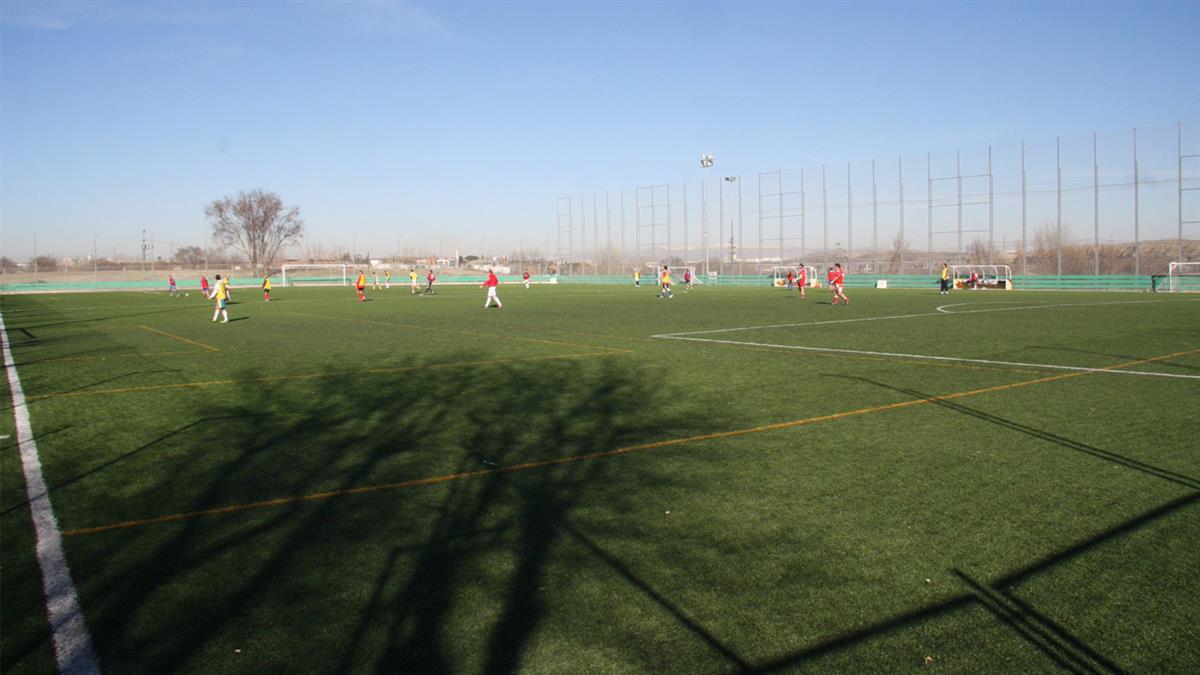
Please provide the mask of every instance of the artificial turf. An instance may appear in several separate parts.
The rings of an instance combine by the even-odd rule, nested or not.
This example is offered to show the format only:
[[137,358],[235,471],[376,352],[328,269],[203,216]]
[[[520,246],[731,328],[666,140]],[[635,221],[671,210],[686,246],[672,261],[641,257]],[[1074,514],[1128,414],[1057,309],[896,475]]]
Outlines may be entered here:
[[[1047,671],[1193,672],[1200,667],[1200,377],[1200,304],[1191,296],[1110,293],[851,291],[851,306],[770,288],[704,287],[660,301],[651,288],[562,285],[500,287],[504,309],[482,310],[482,289],[450,286],[429,298],[395,287],[359,304],[345,288],[277,288],[269,305],[250,289],[236,291],[229,324],[215,324],[203,299],[147,293],[7,295],[0,304],[72,574],[102,669],[114,672],[402,672]],[[50,672],[55,666],[6,380],[0,460],[3,567],[3,672]]]

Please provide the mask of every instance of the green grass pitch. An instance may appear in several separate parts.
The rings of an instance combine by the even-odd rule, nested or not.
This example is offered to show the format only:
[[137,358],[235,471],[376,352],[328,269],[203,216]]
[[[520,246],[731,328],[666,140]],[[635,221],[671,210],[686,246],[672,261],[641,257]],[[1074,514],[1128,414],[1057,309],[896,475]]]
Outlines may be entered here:
[[[1200,661],[1200,301],[1189,295],[851,290],[852,305],[832,306],[826,293],[707,286],[660,301],[651,287],[501,286],[502,309],[484,310],[480,287],[444,287],[436,297],[414,296],[405,288],[371,292],[363,304],[346,288],[277,288],[269,305],[252,289],[237,289],[228,324],[213,324],[207,301],[146,293],[3,296],[0,306],[79,601],[102,669],[111,672],[916,672],[1196,672]],[[0,433],[3,672],[53,672],[55,661],[7,379]]]

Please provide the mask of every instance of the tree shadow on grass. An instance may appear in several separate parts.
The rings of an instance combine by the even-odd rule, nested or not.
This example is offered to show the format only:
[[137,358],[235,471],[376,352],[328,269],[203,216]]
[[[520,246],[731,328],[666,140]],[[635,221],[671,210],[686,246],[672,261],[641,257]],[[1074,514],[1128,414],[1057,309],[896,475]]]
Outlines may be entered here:
[[[1146,356],[1138,356],[1126,354],[1119,354],[1068,347],[1060,346],[1034,345],[1027,345],[1027,349],[1033,349],[1049,351],[1067,352],[1119,359],[1123,361],[1138,361],[1146,359]],[[1200,366],[1182,363],[1166,359],[1154,361],[1157,365],[1161,365],[1188,370],[1200,370]]]
[[1194,490],[1200,490],[1200,480],[1193,477],[1166,470],[1114,452],[1106,450],[1044,430],[963,405],[955,401],[945,399],[909,388],[899,387],[861,377],[845,376],[836,376],[842,379],[855,380],[900,393],[913,398],[927,401],[940,407],[962,414],[1068,449],[1121,465],[1152,476],[1173,482]]
[[[178,368],[156,368],[158,369],[132,371],[123,373],[61,391],[56,391],[45,394],[31,395],[26,391],[25,397],[27,405],[32,402],[42,399],[68,395],[135,376],[179,372]],[[15,403],[10,396],[8,401],[1,407],[0,411],[14,410]],[[22,389],[28,389],[28,380],[22,382]]]
[[[989,595],[1002,594],[1009,602],[1020,603],[1009,591],[1014,587],[1071,561],[1110,541],[1120,538],[1164,518],[1200,503],[1200,493],[1192,493],[1172,500],[1113,527],[1104,530],[987,583],[972,581],[971,592],[929,605],[911,612],[882,620],[859,629],[831,637],[809,647],[755,664],[749,669],[753,672],[793,671],[827,655],[853,648],[904,629],[983,603],[979,594],[984,591]],[[1069,669],[1078,672],[1123,672],[1119,666],[1107,667],[1110,661],[1078,637],[1063,630],[1053,630],[1052,645],[1044,641],[1033,646],[1041,651],[1069,652],[1073,655],[1064,661],[1079,663],[1091,660],[1097,665],[1087,668]],[[1024,617],[1013,617],[1010,609],[1002,619],[1011,626],[1014,621],[1026,621]],[[1063,662],[1063,657],[1056,653],[1054,661]],[[1039,639],[1045,640],[1044,629]]]
[[[544,614],[538,593],[555,545],[566,535],[566,519],[593,490],[612,478],[613,463],[595,455],[670,435],[681,422],[664,418],[655,377],[602,358],[500,364],[464,369],[441,363],[412,364],[412,370],[368,375],[331,374],[317,380],[254,384],[220,397],[202,414],[227,420],[221,429],[172,436],[174,445],[196,447],[189,470],[164,468],[139,501],[142,508],[185,512],[232,506],[239,511],[185,517],[177,522],[83,536],[69,542],[86,564],[104,566],[81,574],[81,590],[103,664],[159,672],[224,667],[212,650],[243,629],[263,631],[245,640],[263,645],[254,666],[269,669],[448,671],[463,668],[463,645],[453,638],[454,628],[476,623],[464,608],[481,599],[490,619],[470,632],[480,670],[515,671]],[[314,664],[304,634],[323,646],[321,662]],[[645,475],[652,469],[639,462],[640,480],[676,480]],[[130,509],[114,507],[108,516],[101,507],[96,518],[112,518]],[[616,513],[625,508],[618,497],[605,505]],[[287,641],[274,634],[286,625]]]
[[[861,629],[834,636],[807,648],[753,665],[750,670],[754,672],[790,671],[818,659],[972,606],[982,607],[1011,628],[1015,633],[1062,669],[1072,672],[1124,672],[1122,668],[1085,641],[1014,595],[1013,587],[1069,562],[1108,542],[1126,535],[1200,502],[1200,492],[1192,492],[1100,532],[987,583],[973,579],[959,570],[952,571],[968,587],[968,593],[872,624]],[[1200,490],[1200,483],[1194,478],[1165,470],[1107,451],[917,391],[889,385],[864,378],[849,378],[896,391],[1073,450],[1101,458],[1195,490]]]

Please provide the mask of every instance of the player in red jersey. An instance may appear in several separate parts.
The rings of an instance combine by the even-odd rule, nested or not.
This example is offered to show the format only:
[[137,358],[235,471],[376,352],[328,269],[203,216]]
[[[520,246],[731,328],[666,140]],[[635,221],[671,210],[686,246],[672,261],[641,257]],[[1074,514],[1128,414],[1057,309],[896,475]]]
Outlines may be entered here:
[[522,278],[525,289],[530,289],[530,274],[526,271],[525,271]]
[[502,308],[503,306],[496,293],[498,282],[498,278],[490,268],[487,279],[481,285],[487,288],[487,296],[483,308],[487,309],[494,300],[497,308]]
[[359,302],[365,302],[365,297],[364,291],[366,284],[366,275],[360,270],[355,283],[355,287]]
[[692,287],[692,277],[690,269],[685,269],[684,275],[685,287],[685,293],[690,291]]
[[202,275],[200,279],[200,283],[202,295],[205,299],[210,299],[210,287],[209,282],[206,276]]
[[786,277],[787,288],[790,289],[793,285],[795,278],[794,273],[790,270],[789,270]]
[[801,300],[805,298],[805,287],[807,284],[806,268],[801,264],[799,268],[799,273],[796,280]]
[[834,266],[830,271],[829,281],[834,295],[834,299],[832,304],[837,305],[839,296],[848,306],[849,300],[843,291],[844,279],[844,273],[840,264],[836,262]]
[[434,283],[436,280],[436,276],[431,269],[429,269],[426,277],[427,281],[427,286],[424,292],[424,295],[431,295],[435,294],[433,287]]

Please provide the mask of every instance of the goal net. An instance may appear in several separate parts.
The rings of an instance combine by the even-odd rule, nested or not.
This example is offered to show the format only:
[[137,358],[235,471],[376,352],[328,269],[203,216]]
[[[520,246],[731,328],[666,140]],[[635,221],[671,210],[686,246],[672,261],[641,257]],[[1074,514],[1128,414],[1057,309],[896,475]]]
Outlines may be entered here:
[[1011,268],[1007,265],[980,265],[950,265],[953,287],[957,289],[977,290],[988,289],[1013,290]]
[[310,285],[348,285],[352,280],[351,266],[346,264],[288,264],[281,267],[281,281],[283,286]]
[[1151,276],[1152,290],[1156,292],[1200,292],[1200,262],[1170,262],[1168,268],[1168,275],[1155,275]]
[[[794,265],[792,266],[775,266],[772,268],[773,274],[773,286],[779,288],[784,288],[789,287],[788,277],[789,271],[792,275],[793,283],[799,280],[801,266]],[[816,268],[812,266],[803,266],[806,278],[806,285],[813,286],[818,282]]]
[[[687,273],[690,273],[691,284],[697,285],[703,282],[698,278],[694,267],[668,267],[672,284],[673,286],[680,287],[686,286]],[[661,267],[658,274],[661,276]]]

